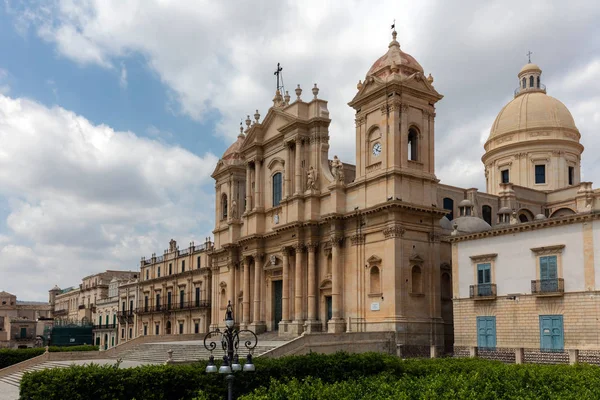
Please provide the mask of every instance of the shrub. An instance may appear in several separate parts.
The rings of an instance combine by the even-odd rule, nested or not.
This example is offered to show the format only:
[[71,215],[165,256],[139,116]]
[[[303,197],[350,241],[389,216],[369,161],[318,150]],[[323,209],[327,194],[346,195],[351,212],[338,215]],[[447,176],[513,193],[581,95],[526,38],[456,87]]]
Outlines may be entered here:
[[[413,399],[456,398],[467,399],[528,398],[600,398],[600,368],[589,366],[506,365],[499,362],[473,359],[403,360],[393,356],[372,353],[350,355],[343,352],[331,355],[314,354],[273,359],[256,358],[256,373],[237,373],[234,386],[236,396],[245,395],[247,399],[315,399],[408,398]],[[101,399],[197,399],[208,400],[225,398],[227,389],[223,374],[205,374],[206,362],[190,365],[175,365],[165,366],[151,365],[127,369],[118,369],[113,366],[79,366],[26,373],[21,384],[21,398],[26,400]]]
[[31,348],[27,349],[0,349],[0,369],[5,368],[12,365],[43,354],[45,350],[42,348]]
[[[45,348],[30,348],[26,349],[0,349],[0,369],[5,368],[12,365],[43,354],[45,352]],[[67,347],[52,346],[48,347],[50,352],[68,352],[91,351],[97,351],[100,347],[91,345],[82,345],[80,346],[65,346]]]

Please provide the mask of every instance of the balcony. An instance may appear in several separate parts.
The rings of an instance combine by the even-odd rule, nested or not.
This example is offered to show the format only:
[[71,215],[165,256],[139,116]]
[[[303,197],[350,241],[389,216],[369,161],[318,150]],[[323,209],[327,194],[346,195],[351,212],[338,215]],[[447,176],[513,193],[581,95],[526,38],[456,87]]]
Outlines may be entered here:
[[109,330],[116,329],[117,325],[115,324],[102,324],[100,325],[93,325],[93,330]]
[[497,295],[497,291],[496,284],[481,284],[477,285],[470,285],[469,291],[470,298],[476,300],[491,300],[495,299]]
[[28,335],[15,334],[12,338],[16,341],[30,341],[35,339],[35,337],[34,335],[26,334]]
[[61,316],[68,315],[68,310],[66,309],[57,309],[59,310],[54,310],[53,313],[54,316]]
[[117,312],[117,316],[121,324],[125,324],[126,322],[133,323],[134,317],[134,310],[124,310],[126,311],[121,311]]
[[531,282],[531,290],[532,294],[540,297],[561,296],[564,294],[564,279],[560,278],[553,279],[533,280]]
[[164,304],[156,306],[150,306],[137,308],[135,311],[136,314],[146,314],[164,312],[170,312],[184,310],[203,309],[210,308],[210,300],[198,300],[200,301],[185,302],[179,303]]

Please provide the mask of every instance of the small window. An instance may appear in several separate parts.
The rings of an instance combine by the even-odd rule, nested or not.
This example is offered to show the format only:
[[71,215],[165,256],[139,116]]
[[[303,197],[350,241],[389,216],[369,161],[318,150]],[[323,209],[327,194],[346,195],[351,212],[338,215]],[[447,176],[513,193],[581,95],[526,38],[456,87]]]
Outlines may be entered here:
[[180,297],[179,301],[180,305],[180,308],[183,309],[184,305],[184,301],[185,297],[184,290],[180,290]]
[[148,310],[149,304],[149,300],[148,296],[145,296],[144,301],[144,311],[146,312],[150,311]]
[[568,168],[568,184],[570,185],[574,185],[574,167],[570,166]]
[[170,310],[172,305],[172,294],[171,292],[167,292],[167,309]]
[[172,275],[172,265],[170,262],[168,266],[168,271],[169,275]]
[[522,88],[525,89],[526,87],[526,79],[524,76],[522,79]]
[[144,325],[144,328],[143,333],[145,337],[147,335],[148,329],[147,330],[148,326],[146,325]]
[[160,279],[161,275],[161,268],[159,265],[157,268],[157,277],[159,277]]
[[411,128],[410,130],[409,128],[408,141],[408,159],[413,161],[417,161],[418,159],[418,133],[415,128]]
[[198,256],[197,259],[197,269],[200,269],[201,267],[201,256]]
[[482,207],[482,216],[485,222],[487,222],[491,227],[492,223],[492,209],[489,205],[485,205],[483,206]]
[[273,191],[272,196],[273,194],[273,207],[275,207],[279,205],[281,201],[282,197],[282,175],[281,173],[277,173],[273,175],[273,181],[272,185]]
[[530,88],[533,88],[534,86],[534,77],[532,76],[530,76]]
[[124,313],[126,305],[126,304],[127,303],[123,301],[122,304],[122,310]]
[[194,325],[194,333],[198,334],[199,332],[199,324],[197,321]]
[[155,335],[159,335],[160,329],[160,325],[157,323],[155,326]]
[[181,268],[181,272],[185,272],[185,260],[182,260]]
[[160,310],[161,302],[160,303],[161,297],[160,299],[160,294],[157,293],[156,296],[156,305],[155,303],[156,310]]
[[540,78],[538,75],[537,80],[537,88],[540,88]]
[[134,305],[134,301],[132,300],[130,300],[129,307],[130,314],[132,312],[133,312]]
[[535,183],[538,184],[544,184],[546,183],[545,176],[545,165],[535,165]]
[[132,337],[132,328],[129,328],[129,339],[133,338]]
[[422,293],[422,276],[421,269],[420,267],[415,265],[412,269],[412,293],[418,294]]
[[183,334],[184,332],[184,325],[183,323],[179,323],[179,334]]
[[453,220],[453,209],[454,207],[453,202],[454,204],[453,199],[449,198],[444,198],[443,201],[443,207],[445,210],[449,210],[451,211],[447,214],[446,215],[447,219],[451,221]]
[[226,219],[228,215],[228,206],[227,195],[225,194],[223,194],[221,200],[222,215],[222,219]]
[[200,306],[200,287],[196,287],[195,290],[195,306],[198,307]]
[[509,183],[509,170],[507,169],[501,171],[501,175],[502,183]]
[[121,338],[124,339],[125,337],[125,329],[123,329],[125,328],[121,329]]
[[146,275],[145,279],[148,280],[149,278],[149,269],[146,270]]

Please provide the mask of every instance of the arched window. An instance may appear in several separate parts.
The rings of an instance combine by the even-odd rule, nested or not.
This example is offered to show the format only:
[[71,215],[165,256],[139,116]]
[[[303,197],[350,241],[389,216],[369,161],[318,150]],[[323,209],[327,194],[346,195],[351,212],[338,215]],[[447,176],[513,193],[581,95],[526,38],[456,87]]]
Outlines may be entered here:
[[492,210],[490,206],[486,205],[485,204],[482,208],[482,216],[485,222],[486,221],[491,227],[492,223]]
[[410,130],[409,128],[408,141],[408,159],[413,161],[417,161],[418,159],[418,133],[416,129],[415,128],[411,128]]
[[412,267],[412,293],[422,293],[422,277],[421,268],[416,265]]
[[282,175],[281,173],[277,173],[273,175],[273,181],[272,185],[273,193],[273,207],[274,207],[279,205],[282,198]]
[[530,82],[530,88],[533,88],[534,86],[534,77],[532,76],[531,75],[529,80]]
[[225,194],[223,194],[221,200],[222,218],[222,219],[226,219],[228,215],[228,206],[227,195]]
[[441,296],[442,300],[448,300],[452,298],[452,284],[450,274],[446,272],[444,272],[441,276]]
[[380,271],[378,267],[377,266],[373,266],[370,271],[370,293],[381,293],[380,276]]
[[526,215],[524,214],[520,214],[519,217],[520,222],[524,223],[529,221]]
[[522,88],[525,89],[526,87],[526,79],[524,76],[522,79]]
[[444,198],[443,201],[443,208],[446,210],[450,210],[450,212],[445,216],[449,219],[448,220],[452,221],[453,217],[453,211],[454,207],[453,202],[454,204],[453,199],[449,198]]
[[537,88],[540,88],[540,76],[538,76],[537,79]]

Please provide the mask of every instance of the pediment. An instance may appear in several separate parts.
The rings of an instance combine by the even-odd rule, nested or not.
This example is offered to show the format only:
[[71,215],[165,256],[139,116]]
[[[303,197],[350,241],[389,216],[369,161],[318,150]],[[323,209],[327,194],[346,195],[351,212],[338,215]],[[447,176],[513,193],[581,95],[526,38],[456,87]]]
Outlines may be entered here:
[[424,263],[424,260],[420,255],[416,254],[412,254],[409,259],[412,263],[417,263],[421,264]]
[[269,162],[267,166],[269,170],[272,170],[276,168],[278,164],[281,165],[282,169],[284,167],[285,163],[283,159],[279,157],[273,157]]
[[367,263],[370,264],[381,264],[382,260],[381,258],[375,255],[373,255],[367,259]]

